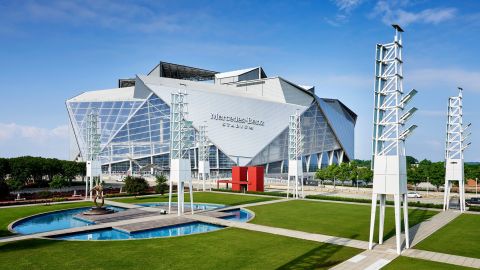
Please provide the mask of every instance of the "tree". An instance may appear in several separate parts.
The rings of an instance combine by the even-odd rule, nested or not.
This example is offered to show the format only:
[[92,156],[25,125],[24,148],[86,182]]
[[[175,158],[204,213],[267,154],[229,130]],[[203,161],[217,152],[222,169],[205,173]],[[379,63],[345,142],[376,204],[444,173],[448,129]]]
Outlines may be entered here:
[[63,172],[62,174],[71,185],[72,178],[73,180],[78,174],[79,176],[79,169],[75,162],[65,161],[63,162],[62,163],[62,168]]
[[10,178],[6,180],[6,182],[10,190],[18,191],[19,190],[24,186],[24,182],[23,181],[16,178]]
[[6,180],[0,179],[0,199],[4,199],[8,196],[10,191],[9,188],[9,187],[5,181]]
[[415,158],[411,156],[406,156],[406,164],[407,168],[411,167],[411,165],[416,164],[418,164],[418,160]]
[[9,159],[4,158],[0,158],[0,180],[4,180],[7,175],[11,173]]
[[144,178],[138,177],[127,176],[124,180],[125,184],[124,188],[127,193],[133,194],[137,194],[137,195],[145,192],[148,188],[148,184],[146,180]]
[[68,181],[65,178],[65,177],[59,174],[52,176],[52,180],[49,185],[50,185],[51,188],[60,188],[64,187],[68,185]]
[[373,177],[373,171],[368,167],[357,167],[357,171],[358,179],[360,180],[371,181]]
[[162,195],[164,195],[165,191],[166,190],[168,186],[166,182],[167,182],[167,178],[163,175],[157,175],[156,178],[156,185],[155,189],[156,193],[158,193]]

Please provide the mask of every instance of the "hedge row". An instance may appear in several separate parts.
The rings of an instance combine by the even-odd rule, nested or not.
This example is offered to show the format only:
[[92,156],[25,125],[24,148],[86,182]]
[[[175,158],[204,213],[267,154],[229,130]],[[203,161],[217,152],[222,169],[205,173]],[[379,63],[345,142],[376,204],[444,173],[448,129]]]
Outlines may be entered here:
[[[361,203],[370,204],[372,200],[368,199],[356,198],[338,197],[334,196],[318,195],[307,195],[306,198],[311,199],[323,200],[338,201],[350,202]],[[423,203],[416,201],[418,202],[409,202],[408,205],[414,207],[430,208],[441,209],[443,208],[443,205],[430,203]],[[394,205],[394,201],[386,201],[387,206],[388,205]]]

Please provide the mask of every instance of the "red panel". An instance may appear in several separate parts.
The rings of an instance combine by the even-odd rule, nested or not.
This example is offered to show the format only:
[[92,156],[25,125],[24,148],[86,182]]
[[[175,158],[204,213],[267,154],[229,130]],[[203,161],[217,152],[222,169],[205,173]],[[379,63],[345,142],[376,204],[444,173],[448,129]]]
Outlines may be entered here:
[[249,186],[248,184],[249,191],[256,191],[263,192],[264,190],[264,168],[260,166],[256,167],[248,167],[248,178]]
[[247,167],[234,166],[233,168],[232,166],[232,190],[235,191],[240,191],[240,181],[247,181]]

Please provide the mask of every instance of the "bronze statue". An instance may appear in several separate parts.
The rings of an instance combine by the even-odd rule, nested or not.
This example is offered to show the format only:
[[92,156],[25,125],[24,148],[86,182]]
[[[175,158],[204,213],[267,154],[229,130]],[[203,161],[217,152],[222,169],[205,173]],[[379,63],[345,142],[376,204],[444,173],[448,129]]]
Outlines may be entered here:
[[[94,202],[97,208],[102,208],[104,204],[103,186],[99,183],[89,191],[95,191]],[[97,199],[101,199],[101,203],[99,204],[97,201]]]
[[95,191],[94,202],[96,207],[93,207],[89,210],[83,213],[85,215],[101,215],[113,213],[114,211],[111,209],[103,207],[104,205],[104,201],[103,186],[99,183],[97,183],[90,191],[90,192]]

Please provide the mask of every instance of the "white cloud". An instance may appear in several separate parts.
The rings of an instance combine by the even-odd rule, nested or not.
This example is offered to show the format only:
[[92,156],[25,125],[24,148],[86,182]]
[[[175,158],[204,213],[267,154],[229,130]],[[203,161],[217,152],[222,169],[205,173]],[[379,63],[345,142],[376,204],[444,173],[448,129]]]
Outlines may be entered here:
[[91,0],[81,1],[77,0],[67,1],[58,0],[46,1],[31,0],[29,1],[19,1],[2,7],[6,10],[12,10],[0,18],[0,24],[8,23],[12,24],[26,22],[34,22],[65,23],[75,25],[93,25],[97,27],[106,28],[121,31],[138,31],[147,33],[158,32],[173,32],[181,30],[198,29],[198,25],[203,25],[209,21],[209,17],[198,9],[194,13],[190,12],[181,12],[173,13],[164,7],[164,3],[158,2],[147,5],[143,5],[138,2],[130,2],[107,0]]
[[379,16],[384,23],[389,25],[393,23],[398,24],[402,26],[406,26],[410,24],[415,23],[438,24],[455,18],[458,9],[452,8],[434,8],[422,10],[417,12],[407,11],[408,1],[386,1],[382,0],[378,1],[374,9],[372,16],[375,17]]
[[363,0],[333,0],[335,4],[338,8],[341,11],[349,13],[350,12],[361,4]]
[[333,26],[337,27],[348,22],[351,12],[359,6],[363,1],[364,0],[332,0],[337,7],[338,9],[338,13],[333,17],[332,18],[326,17],[324,19],[327,23]]
[[0,142],[5,142],[5,141],[22,139],[23,140],[27,140],[36,143],[43,143],[49,140],[64,139],[68,138],[68,126],[66,125],[59,126],[52,129],[37,127],[33,126],[19,125],[15,123],[0,123]]
[[410,84],[421,89],[428,89],[432,88],[432,85],[436,87],[437,86],[442,85],[442,87],[456,89],[457,86],[461,86],[463,88],[467,91],[471,91],[480,92],[480,71],[459,69],[452,69],[444,68],[446,69],[436,68],[431,68],[427,69],[420,69],[409,71],[407,77]]

